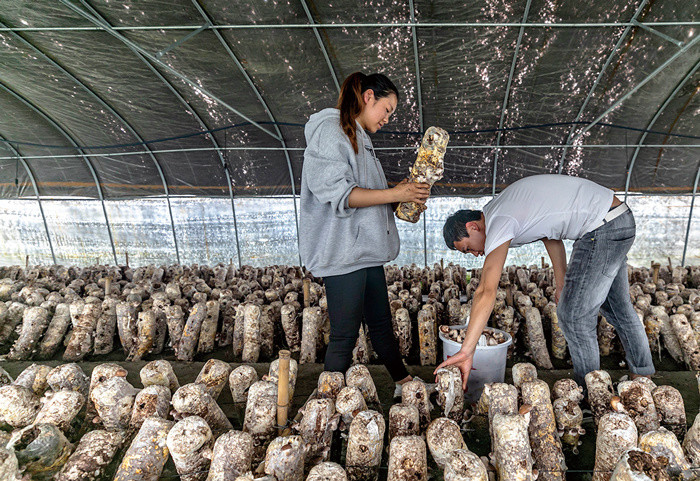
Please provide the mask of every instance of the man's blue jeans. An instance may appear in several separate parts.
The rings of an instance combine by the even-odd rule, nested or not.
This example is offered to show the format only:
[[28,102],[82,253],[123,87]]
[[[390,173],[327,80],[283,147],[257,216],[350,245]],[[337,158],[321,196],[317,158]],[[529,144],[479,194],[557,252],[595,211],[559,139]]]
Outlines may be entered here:
[[627,362],[632,373],[649,376],[655,372],[650,349],[643,324],[636,313],[630,300],[626,256],[635,239],[636,227],[632,211],[627,211],[613,220],[586,234],[575,242],[566,274],[564,286],[557,309],[560,325],[565,335],[574,366],[574,379],[585,388],[584,376],[589,372],[600,368],[600,359],[597,335],[597,323],[599,309],[615,329],[625,350]]

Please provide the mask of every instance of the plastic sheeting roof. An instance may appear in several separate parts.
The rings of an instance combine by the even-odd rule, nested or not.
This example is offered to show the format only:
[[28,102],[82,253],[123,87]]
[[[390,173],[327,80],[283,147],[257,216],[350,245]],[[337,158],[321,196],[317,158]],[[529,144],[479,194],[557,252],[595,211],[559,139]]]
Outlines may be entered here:
[[528,174],[559,172],[585,177],[614,189],[656,193],[690,193],[698,186],[700,135],[700,42],[700,5],[697,0],[659,0],[587,2],[568,0],[389,1],[231,0],[137,0],[0,0],[0,198],[35,197],[30,171],[41,197],[64,196],[130,198],[165,194],[207,196],[288,195],[299,189],[304,144],[303,125],[311,113],[336,103],[338,82],[353,71],[381,71],[393,79],[403,93],[394,119],[374,140],[389,180],[397,181],[407,174],[423,129],[435,124],[452,132],[444,179],[432,189],[435,195],[487,195]]

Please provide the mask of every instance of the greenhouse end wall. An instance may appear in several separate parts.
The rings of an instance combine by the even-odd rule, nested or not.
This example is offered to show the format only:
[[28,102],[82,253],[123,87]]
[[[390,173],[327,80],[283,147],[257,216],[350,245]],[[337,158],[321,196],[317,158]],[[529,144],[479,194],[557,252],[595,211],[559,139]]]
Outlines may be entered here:
[[[171,197],[173,220],[171,225],[166,199],[162,197],[104,201],[119,265],[125,263],[127,254],[131,266],[176,263],[175,238],[177,243],[181,261],[186,264],[238,263],[239,255],[243,264],[258,266],[299,263],[294,201],[291,196],[235,198],[235,218],[230,198]],[[91,199],[41,199],[57,262],[66,265],[112,264],[114,259],[104,214],[99,201]],[[632,266],[648,266],[651,260],[681,264],[692,196],[659,196],[635,195],[627,198],[637,221],[637,237],[628,257]],[[427,212],[416,225],[397,220],[402,250],[394,263],[401,265],[415,263],[455,262],[469,268],[481,267],[483,260],[447,249],[442,238],[442,226],[445,218],[457,209],[479,209],[492,198],[486,196],[476,198],[436,197],[429,199]],[[28,255],[30,264],[52,264],[52,258],[37,200],[18,199],[0,201],[0,265],[25,264]],[[542,256],[548,262],[546,251],[540,242],[510,250],[506,264],[540,264]],[[691,224],[685,261],[686,265],[700,264],[700,209],[695,207]],[[565,244],[569,255],[573,243],[568,240]]]

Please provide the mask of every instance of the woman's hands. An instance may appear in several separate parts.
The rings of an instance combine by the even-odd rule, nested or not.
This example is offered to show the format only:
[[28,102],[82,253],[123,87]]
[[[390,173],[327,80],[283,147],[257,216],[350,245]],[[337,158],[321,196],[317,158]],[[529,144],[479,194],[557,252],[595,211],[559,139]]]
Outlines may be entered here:
[[430,185],[425,183],[416,183],[410,182],[406,179],[404,179],[398,184],[389,190],[394,198],[393,202],[415,202],[421,204],[425,204],[426,201],[430,194]]
[[352,208],[361,208],[384,204],[393,204],[401,202],[415,202],[424,205],[430,193],[430,185],[423,183],[412,183],[404,179],[393,188],[383,189],[367,189],[359,187],[353,188],[348,198],[348,206]]

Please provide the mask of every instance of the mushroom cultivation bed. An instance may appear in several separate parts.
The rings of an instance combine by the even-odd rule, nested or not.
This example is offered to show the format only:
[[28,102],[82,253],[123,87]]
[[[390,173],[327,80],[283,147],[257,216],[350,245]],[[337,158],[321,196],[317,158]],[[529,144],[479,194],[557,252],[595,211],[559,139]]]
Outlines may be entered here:
[[[700,426],[692,428],[698,408],[697,387],[700,271],[696,268],[630,269],[631,296],[655,354],[660,356],[653,382],[619,382],[625,363],[613,329],[603,318],[598,324],[603,371],[590,376],[589,399],[582,399],[563,379],[571,377],[564,338],[557,321],[552,271],[548,268],[508,266],[503,272],[490,325],[512,334],[515,342],[509,353],[512,384],[489,385],[477,406],[465,406],[455,371],[438,372],[438,392],[430,393],[421,382],[404,386],[403,399],[392,399],[393,384],[382,367],[376,365],[370,339],[361,334],[353,354],[355,363],[369,365],[346,373],[320,373],[329,333],[323,284],[294,267],[241,268],[219,265],[128,268],[97,266],[85,268],[0,267],[0,351],[7,374],[0,382],[1,443],[11,448],[0,453],[0,479],[93,479],[233,479],[250,468],[255,479],[346,479],[376,479],[510,479],[610,479],[646,479],[634,471],[646,470],[653,479],[665,479],[661,473],[670,473],[673,479],[694,479],[700,445]],[[429,380],[440,355],[438,327],[465,324],[480,271],[436,264],[433,268],[387,266],[386,271],[394,328],[403,355],[413,374]],[[291,350],[289,419],[296,418],[283,439],[276,439],[278,361],[270,364],[280,348]]]
[[[289,349],[302,364],[322,361],[330,330],[322,279],[316,279],[294,266],[261,267],[196,266],[140,267],[139,268],[96,266],[82,268],[57,266],[21,268],[16,266],[0,268],[0,352],[6,360],[57,359],[75,363],[83,360],[200,359],[212,353],[225,360],[251,363],[270,360],[278,349]],[[472,296],[478,284],[480,271],[436,264],[433,268],[386,266],[386,274],[394,330],[403,357],[409,365],[434,365],[441,356],[437,328],[468,323]],[[700,267],[629,268],[630,295],[654,353],[673,360],[671,369],[700,369]],[[552,268],[510,266],[503,271],[490,324],[514,337],[508,354],[514,361],[531,360],[539,369],[568,368],[568,353],[553,299],[555,289]],[[624,362],[619,341],[613,327],[601,316],[598,327],[600,354]],[[366,364],[377,362],[370,340],[362,330],[354,352],[354,361]]]
[[[654,379],[656,386],[646,382],[608,384],[607,370],[589,381],[589,399],[581,400],[580,390],[570,382],[570,371],[537,371],[532,364],[517,363],[506,377],[507,383],[488,385],[478,404],[464,407],[450,373],[441,373],[436,393],[418,380],[404,386],[401,399],[392,399],[393,385],[383,367],[357,365],[347,373],[324,373],[318,364],[301,365],[295,376],[292,362],[289,379],[292,398],[287,436],[277,439],[277,364],[229,364],[213,360],[192,363],[152,361],[68,364],[52,361],[42,364],[8,362],[7,385],[0,387],[0,418],[4,426],[3,442],[12,447],[1,454],[0,479],[9,479],[14,465],[29,479],[238,479],[232,475],[250,469],[256,479],[346,479],[342,477],[315,477],[317,471],[345,472],[347,479],[487,479],[532,479],[533,473],[544,479],[591,479],[592,471],[612,473],[627,448],[637,447],[643,454],[630,452],[633,466],[660,466],[659,455],[674,460],[670,472],[688,476],[698,465],[699,424],[692,428],[699,405],[694,373],[661,374]],[[432,368],[413,367],[413,373],[429,380]],[[652,393],[647,410],[638,408],[646,392]],[[598,429],[587,409],[588,403],[598,415]],[[680,397],[665,381],[679,381]],[[323,465],[310,473],[316,462]]]

